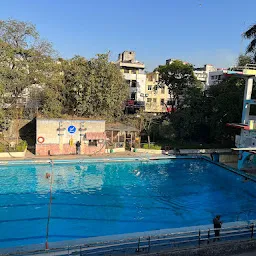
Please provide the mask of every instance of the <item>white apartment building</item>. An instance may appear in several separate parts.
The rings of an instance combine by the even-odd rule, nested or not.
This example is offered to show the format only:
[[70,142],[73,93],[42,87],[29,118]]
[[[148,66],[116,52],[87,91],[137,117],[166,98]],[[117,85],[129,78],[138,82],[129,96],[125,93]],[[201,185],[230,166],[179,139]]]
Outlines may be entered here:
[[142,106],[145,102],[145,93],[146,75],[144,71],[145,67],[144,63],[140,62],[135,59],[136,55],[134,51],[124,51],[123,53],[119,54],[118,60],[116,63],[120,68],[120,69],[123,74],[128,86],[129,86],[130,90],[130,100],[133,100],[140,103]]
[[206,85],[207,85],[206,89],[208,89],[210,86],[215,85],[221,82],[224,78],[225,77],[224,74],[223,70],[226,70],[224,69],[218,69],[218,70],[210,72],[209,72],[207,81]]
[[218,70],[214,67],[214,66],[210,64],[206,64],[206,65],[203,66],[205,67],[195,68],[194,70],[194,74],[197,79],[202,82],[203,88],[205,91],[209,85],[208,83],[209,79],[209,74],[210,72],[214,72]]

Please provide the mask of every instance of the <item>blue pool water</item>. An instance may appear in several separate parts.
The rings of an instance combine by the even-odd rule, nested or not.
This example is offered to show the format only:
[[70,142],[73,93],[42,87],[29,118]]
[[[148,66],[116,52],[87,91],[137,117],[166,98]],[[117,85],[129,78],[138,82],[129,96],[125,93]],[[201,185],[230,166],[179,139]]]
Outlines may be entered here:
[[[243,182],[243,178],[227,170],[201,159],[176,159],[146,162],[125,162],[78,164],[57,164],[53,166],[54,175],[52,208],[49,233],[49,242],[116,234],[207,224],[211,223],[214,215],[221,214],[224,222],[243,220],[256,219],[256,211],[254,207],[256,203],[256,184],[252,182]],[[11,247],[21,245],[45,242],[50,182],[45,177],[46,172],[50,172],[52,168],[48,165],[32,165],[25,165],[0,167],[0,247]]]

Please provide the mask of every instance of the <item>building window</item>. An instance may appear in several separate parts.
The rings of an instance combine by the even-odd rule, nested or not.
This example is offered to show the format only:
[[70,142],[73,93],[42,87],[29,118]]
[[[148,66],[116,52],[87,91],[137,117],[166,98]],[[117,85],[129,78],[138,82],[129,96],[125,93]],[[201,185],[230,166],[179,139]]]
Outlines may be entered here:
[[137,71],[136,70],[132,70],[131,72],[132,74],[136,74]]
[[137,93],[133,92],[131,94],[131,100],[135,100],[136,96],[136,94]]
[[153,102],[156,103],[157,101],[156,97],[155,99],[154,97]]
[[218,78],[218,80],[221,80],[221,75],[219,75]]
[[165,104],[164,99],[161,99],[161,105],[164,105]]
[[151,98],[147,98],[147,102],[150,103],[151,103],[152,99]]
[[136,87],[137,85],[137,81],[136,80],[132,80],[131,87]]
[[124,73],[129,73],[129,70],[128,69],[124,69]]
[[214,76],[211,76],[211,80],[214,80]]
[[130,86],[130,84],[131,80],[126,80],[127,85]]
[[152,85],[148,85],[148,91],[151,91],[152,89]]
[[161,88],[161,93],[164,94],[165,92],[165,87]]
[[99,141],[95,140],[89,140],[89,144],[87,145],[92,146],[97,146],[97,142]]

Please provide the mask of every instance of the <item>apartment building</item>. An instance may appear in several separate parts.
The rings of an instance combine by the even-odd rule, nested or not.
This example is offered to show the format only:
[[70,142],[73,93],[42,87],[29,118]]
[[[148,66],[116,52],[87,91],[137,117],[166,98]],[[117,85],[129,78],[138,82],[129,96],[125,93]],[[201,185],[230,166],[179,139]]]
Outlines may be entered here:
[[210,86],[215,85],[221,82],[225,77],[225,75],[223,71],[226,69],[218,69],[215,71],[209,72],[208,78],[207,80],[207,84],[206,82],[207,86],[206,88],[207,90]]
[[194,74],[196,78],[200,81],[201,81],[202,85],[203,85],[203,89],[206,90],[208,88],[209,84],[208,85],[209,79],[209,74],[210,72],[214,72],[218,70],[214,67],[214,66],[210,64],[206,64],[206,65],[203,66],[205,67],[194,68]]
[[145,105],[145,93],[146,75],[144,70],[145,68],[145,64],[136,60],[136,55],[134,51],[124,51],[123,53],[119,54],[118,60],[116,63],[119,67],[124,76],[125,79],[130,89],[129,105],[132,106],[144,107]]
[[145,109],[146,112],[159,113],[161,113],[166,112],[170,110],[170,106],[169,102],[170,100],[170,96],[168,90],[169,89],[165,86],[161,88],[158,88],[157,84],[158,84],[159,77],[159,73],[157,72],[151,72],[146,75],[146,81],[145,94],[146,98]]

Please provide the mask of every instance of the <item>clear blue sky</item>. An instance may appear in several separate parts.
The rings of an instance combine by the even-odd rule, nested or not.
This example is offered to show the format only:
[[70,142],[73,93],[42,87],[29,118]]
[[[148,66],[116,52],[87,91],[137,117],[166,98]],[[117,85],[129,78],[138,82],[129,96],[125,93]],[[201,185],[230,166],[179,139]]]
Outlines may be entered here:
[[53,43],[54,47],[62,57],[70,58],[76,54],[89,58],[97,54],[111,50],[111,57],[114,61],[120,52],[127,50],[135,50],[137,54],[137,60],[143,61],[149,71],[169,58],[178,58],[192,63],[197,66],[208,63],[223,67],[233,64],[240,52],[244,50],[247,42],[241,40],[241,33],[250,25],[256,22],[255,12],[256,8],[256,0],[247,0],[243,1],[235,0],[29,0],[28,0],[0,0],[0,19],[12,18],[34,23],[42,37]]

